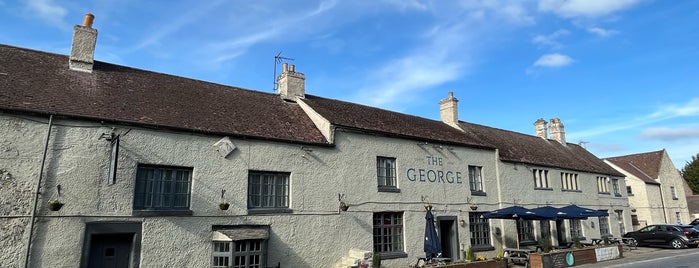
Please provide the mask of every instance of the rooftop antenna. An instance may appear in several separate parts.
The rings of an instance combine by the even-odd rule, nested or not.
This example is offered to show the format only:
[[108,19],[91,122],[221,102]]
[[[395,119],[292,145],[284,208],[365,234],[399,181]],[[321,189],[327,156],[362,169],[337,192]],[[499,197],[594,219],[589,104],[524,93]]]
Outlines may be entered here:
[[285,60],[292,61],[295,59],[281,56],[282,52],[280,51],[274,58],[274,86],[273,91],[277,92],[276,91],[278,86],[277,79],[276,71],[277,69],[277,65],[283,61],[281,60]]
[[582,140],[578,142],[578,145],[584,148],[585,150],[586,148],[586,144],[591,143],[588,141],[582,141]]

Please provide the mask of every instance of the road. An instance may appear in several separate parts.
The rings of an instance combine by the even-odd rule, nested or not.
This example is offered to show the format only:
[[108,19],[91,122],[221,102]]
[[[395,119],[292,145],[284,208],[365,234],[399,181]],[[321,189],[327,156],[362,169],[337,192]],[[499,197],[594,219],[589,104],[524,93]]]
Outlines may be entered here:
[[637,249],[629,251],[625,249],[623,253],[625,258],[592,264],[580,265],[575,267],[591,268],[594,267],[617,268],[656,268],[660,267],[665,268],[684,268],[699,267],[699,249],[695,248],[681,249],[678,250],[674,249],[650,247],[640,247]]

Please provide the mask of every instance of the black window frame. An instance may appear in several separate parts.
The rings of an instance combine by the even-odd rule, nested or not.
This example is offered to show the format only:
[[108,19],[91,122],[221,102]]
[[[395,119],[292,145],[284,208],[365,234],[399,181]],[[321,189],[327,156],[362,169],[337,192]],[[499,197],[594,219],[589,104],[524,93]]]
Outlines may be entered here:
[[486,194],[483,183],[483,175],[482,171],[483,167],[474,165],[468,165],[469,183],[469,188],[472,195],[485,196]]
[[490,236],[490,231],[489,220],[481,216],[487,212],[468,212],[469,222],[469,228],[470,242],[474,251],[486,251],[493,250],[492,242]]
[[[398,188],[397,169],[397,159],[394,157],[377,156],[376,159],[377,181],[377,187],[379,192],[400,192],[400,189]],[[390,163],[390,166],[387,165]]]
[[[290,172],[263,171],[259,170],[250,170],[248,173],[248,183],[247,204],[248,214],[281,213],[292,213],[290,204],[291,176]],[[273,180],[271,185],[268,180],[266,184],[264,179]],[[274,193],[266,192],[270,190],[269,185]],[[265,205],[261,203],[266,199]],[[277,181],[281,179],[281,184]],[[270,204],[270,197],[272,201]]]
[[[193,167],[187,167],[163,165],[139,164],[137,167],[136,177],[134,185],[133,208],[133,216],[139,216],[185,215],[192,215],[191,206]],[[186,185],[181,185],[183,181],[177,179],[183,177],[178,174],[183,174],[186,178]],[[163,192],[169,183],[168,192]],[[173,171],[176,174],[172,176]],[[184,205],[180,202],[184,201]]]
[[373,213],[372,217],[373,233],[372,238],[373,252],[380,255],[382,259],[387,259],[404,258],[408,256],[405,250],[406,245],[405,244],[404,212],[400,211],[383,211]]

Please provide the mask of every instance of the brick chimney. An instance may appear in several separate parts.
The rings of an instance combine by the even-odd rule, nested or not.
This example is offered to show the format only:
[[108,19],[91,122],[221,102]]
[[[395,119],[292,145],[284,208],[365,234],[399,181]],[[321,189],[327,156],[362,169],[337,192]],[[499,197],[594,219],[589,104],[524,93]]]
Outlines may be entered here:
[[559,118],[554,118],[550,120],[549,130],[551,138],[559,142],[560,143],[565,145],[566,143],[565,133],[564,126]]
[[277,92],[283,99],[290,100],[295,100],[296,97],[301,98],[305,98],[305,75],[302,73],[295,72],[295,65],[289,65],[286,63],[282,63],[282,73],[278,76],[277,80],[278,86]]
[[73,42],[72,40],[71,53],[69,59],[69,68],[72,70],[87,72],[91,73],[93,69],[94,59],[94,55],[96,44],[97,34],[97,30],[92,28],[94,18],[94,14],[87,13],[84,18],[83,25],[74,25]]
[[537,137],[540,137],[544,139],[548,139],[547,130],[547,126],[546,128],[547,122],[542,118],[537,119],[534,123],[536,134]]
[[454,98],[453,92],[449,92],[448,97],[444,99],[439,102],[440,106],[440,115],[441,121],[454,127],[458,128],[458,99]]

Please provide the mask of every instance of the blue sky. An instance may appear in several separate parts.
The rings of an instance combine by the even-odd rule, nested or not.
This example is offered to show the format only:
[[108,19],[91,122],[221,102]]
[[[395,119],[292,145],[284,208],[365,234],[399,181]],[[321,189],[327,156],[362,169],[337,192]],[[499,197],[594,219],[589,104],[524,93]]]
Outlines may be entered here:
[[186,1],[96,0],[92,1],[54,0],[0,1],[0,43],[62,54],[69,54],[73,25],[81,23],[86,12],[96,15],[94,26],[99,32],[95,60],[267,92],[274,92],[274,56],[278,54],[292,59],[297,71],[305,73],[307,94],[348,101],[439,120],[438,102],[452,91],[459,100],[459,118],[464,121],[534,135],[533,121],[559,117],[565,126],[568,142],[580,143],[600,158],[666,149],[679,169],[699,151],[699,1],[605,0],[494,0],[448,1],[390,0],[356,1],[252,1],[232,0]]

